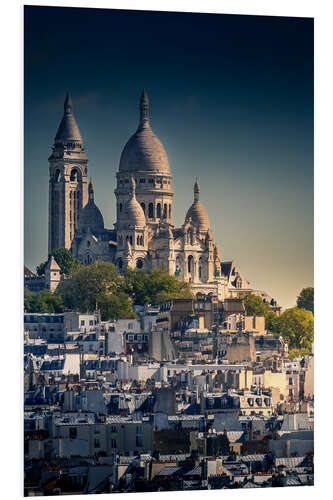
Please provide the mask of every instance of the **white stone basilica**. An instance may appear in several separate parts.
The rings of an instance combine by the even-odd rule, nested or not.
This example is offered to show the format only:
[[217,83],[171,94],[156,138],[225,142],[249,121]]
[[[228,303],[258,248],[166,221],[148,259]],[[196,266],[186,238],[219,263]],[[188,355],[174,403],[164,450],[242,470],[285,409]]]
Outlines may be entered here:
[[94,200],[94,186],[91,180],[88,184],[88,160],[83,147],[82,138],[74,116],[71,98],[67,95],[64,105],[64,115],[57,132],[49,162],[49,255],[54,248],[64,247],[70,249],[73,255],[86,264],[98,261],[113,262],[121,272],[129,267],[147,270],[164,269],[192,285],[193,293],[214,294],[221,300],[241,290],[250,290],[249,284],[232,263],[221,263],[217,246],[214,241],[207,212],[200,199],[200,187],[197,179],[194,184],[194,200],[186,215],[183,226],[177,228],[172,224],[173,202],[172,176],[167,155],[162,143],[152,131],[149,118],[149,100],[144,90],[140,101],[140,119],[138,128],[126,144],[121,155],[115,194],[117,202],[116,222],[113,230],[105,229],[103,217]]

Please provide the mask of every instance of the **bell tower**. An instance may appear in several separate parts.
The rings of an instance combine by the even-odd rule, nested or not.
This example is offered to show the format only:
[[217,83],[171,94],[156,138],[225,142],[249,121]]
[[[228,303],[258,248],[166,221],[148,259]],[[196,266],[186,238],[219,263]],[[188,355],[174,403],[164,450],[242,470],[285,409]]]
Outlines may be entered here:
[[79,224],[79,210],[88,203],[88,159],[85,153],[81,135],[73,113],[73,103],[68,92],[64,104],[64,114],[57,132],[51,154],[49,158],[49,216],[48,249],[49,255],[55,248],[65,248],[69,249]]

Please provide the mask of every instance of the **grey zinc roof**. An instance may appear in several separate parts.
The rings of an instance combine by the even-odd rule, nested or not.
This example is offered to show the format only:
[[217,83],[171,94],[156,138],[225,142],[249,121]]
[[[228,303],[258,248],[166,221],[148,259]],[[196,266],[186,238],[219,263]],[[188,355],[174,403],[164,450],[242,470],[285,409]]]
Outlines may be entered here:
[[177,466],[166,466],[156,475],[159,476],[168,476],[173,475],[176,473],[180,473],[182,472],[182,468]]
[[307,457],[291,457],[289,458],[277,458],[275,459],[275,463],[276,467],[280,466],[284,466],[289,468],[293,468],[301,466],[304,462],[306,458]]
[[245,436],[245,432],[243,431],[227,431],[227,436],[229,441],[232,442],[239,442],[244,440]]

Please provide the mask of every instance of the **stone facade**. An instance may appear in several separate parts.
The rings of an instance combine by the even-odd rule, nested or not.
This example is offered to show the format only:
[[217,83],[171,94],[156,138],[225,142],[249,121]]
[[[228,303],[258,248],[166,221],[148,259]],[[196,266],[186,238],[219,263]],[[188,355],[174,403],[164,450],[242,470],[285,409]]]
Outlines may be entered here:
[[190,283],[195,294],[213,295],[222,300],[228,296],[237,296],[240,290],[249,290],[249,282],[238,272],[232,262],[223,265],[214,239],[207,212],[201,201],[199,181],[195,181],[193,202],[186,215],[182,227],[175,227],[172,221],[173,211],[173,198],[172,177],[167,154],[161,142],[152,131],[149,116],[149,100],[144,90],[140,100],[140,116],[138,128],[128,141],[123,149],[117,174],[115,193],[117,206],[114,230],[105,229],[102,215],[94,201],[94,187],[91,180],[88,186],[88,159],[84,151],[82,139],[74,117],[72,101],[68,93],[64,106],[64,115],[56,135],[52,153],[49,159],[50,170],[49,193],[49,254],[54,248],[63,247],[70,249],[73,255],[86,264],[98,261],[113,262],[121,272],[129,267],[147,270],[163,269]]

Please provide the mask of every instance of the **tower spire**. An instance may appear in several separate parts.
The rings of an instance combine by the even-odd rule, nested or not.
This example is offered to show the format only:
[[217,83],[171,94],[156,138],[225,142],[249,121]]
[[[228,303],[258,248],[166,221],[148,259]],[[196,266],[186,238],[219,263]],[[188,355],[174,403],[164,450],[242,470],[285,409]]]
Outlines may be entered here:
[[94,201],[94,185],[92,179],[92,177],[90,177],[90,180],[88,188],[89,198],[89,200]]
[[140,120],[139,129],[148,128],[150,127],[149,118],[149,102],[146,90],[144,89],[143,89],[140,100]]
[[73,106],[71,96],[69,91],[67,91],[66,97],[64,103],[64,111],[67,115],[68,114],[72,113]]
[[200,185],[198,181],[198,180],[197,176],[195,181],[194,188],[194,201],[199,201],[200,197]]

